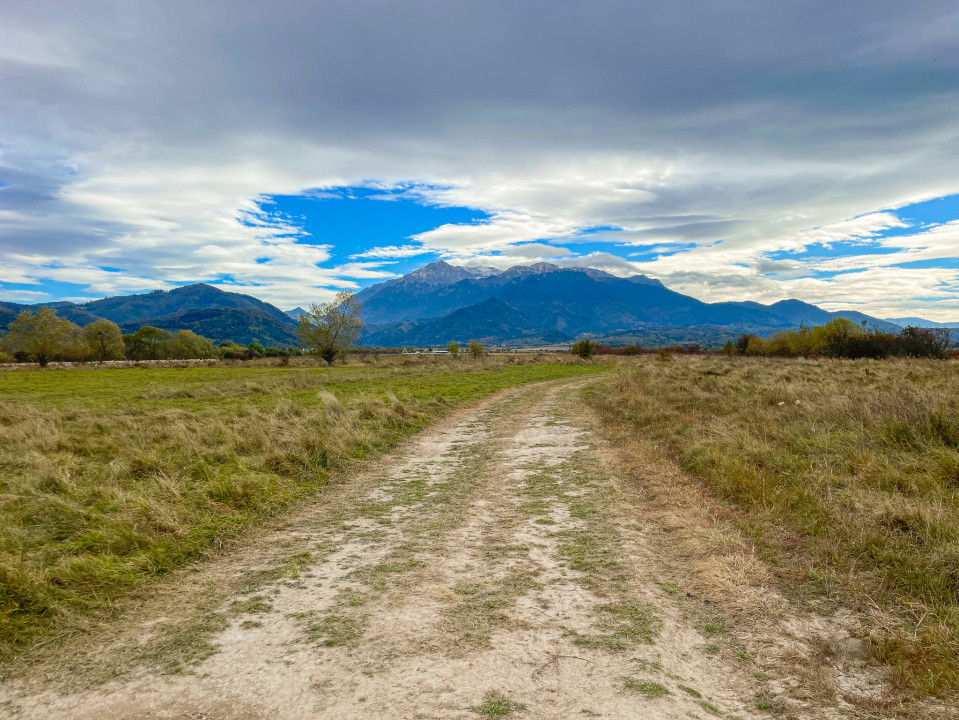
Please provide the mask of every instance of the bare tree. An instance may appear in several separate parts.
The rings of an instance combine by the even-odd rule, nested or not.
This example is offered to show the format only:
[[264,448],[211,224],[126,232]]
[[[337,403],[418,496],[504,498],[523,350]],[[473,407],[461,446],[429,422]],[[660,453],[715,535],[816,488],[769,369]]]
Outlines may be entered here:
[[346,352],[357,344],[364,323],[361,317],[362,305],[349,290],[338,293],[332,302],[319,305],[313,304],[308,312],[300,317],[298,330],[300,339],[311,352],[319,354],[330,366],[340,353]]

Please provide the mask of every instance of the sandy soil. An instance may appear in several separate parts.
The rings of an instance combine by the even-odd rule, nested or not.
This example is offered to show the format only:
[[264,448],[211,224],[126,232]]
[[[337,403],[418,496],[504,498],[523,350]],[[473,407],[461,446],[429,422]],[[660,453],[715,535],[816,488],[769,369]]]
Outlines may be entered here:
[[[547,384],[511,391],[418,437],[368,474],[335,488],[322,503],[285,519],[230,556],[179,573],[112,628],[99,628],[29,675],[0,687],[0,716],[37,719],[202,718],[465,718],[511,716],[522,718],[612,718],[769,717],[757,704],[756,670],[717,649],[729,640],[704,631],[697,611],[702,602],[665,583],[639,526],[618,510],[629,502],[596,454],[604,451],[588,426],[575,423],[578,381]],[[270,574],[290,553],[312,553],[291,571]],[[208,628],[176,636],[177,627]],[[163,660],[176,644],[177,662]]]

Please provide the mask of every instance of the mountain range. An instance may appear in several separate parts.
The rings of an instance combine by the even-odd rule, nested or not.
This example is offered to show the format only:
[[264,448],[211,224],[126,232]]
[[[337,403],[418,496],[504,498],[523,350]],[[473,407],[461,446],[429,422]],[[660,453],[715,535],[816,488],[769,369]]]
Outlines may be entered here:
[[[375,284],[357,293],[366,324],[361,340],[363,345],[385,347],[442,345],[474,339],[490,344],[533,345],[563,344],[581,336],[617,344],[670,344],[689,341],[714,346],[743,332],[767,334],[784,329],[823,324],[835,317],[845,317],[883,331],[898,331],[903,325],[944,326],[917,318],[883,320],[852,311],[831,312],[795,299],[765,305],[754,302],[706,303],[666,288],[659,280],[640,275],[623,278],[595,269],[571,269],[543,262],[500,271],[489,267],[460,267],[439,260],[403,276]],[[81,304],[68,301],[48,303],[58,314],[82,326],[102,317],[118,324],[127,333],[147,324],[172,331],[188,329],[219,342],[231,340],[245,345],[255,341],[280,348],[297,344],[297,319],[305,312],[301,306],[286,312],[249,295],[224,291],[206,284],[192,284],[172,290],[100,299]],[[0,329],[5,329],[19,311],[40,307],[0,301]]]
[[364,343],[383,346],[436,344],[473,338],[488,342],[516,342],[522,344],[563,342],[581,336],[641,339],[665,328],[695,328],[705,337],[723,337],[740,332],[770,333],[782,329],[822,324],[839,315],[888,332],[900,326],[856,312],[831,312],[797,300],[785,300],[767,306],[753,302],[706,303],[666,288],[660,281],[639,275],[623,278],[595,269],[570,269],[547,263],[513,267],[504,271],[458,267],[439,260],[404,276],[365,288],[356,295],[363,305],[366,324]]

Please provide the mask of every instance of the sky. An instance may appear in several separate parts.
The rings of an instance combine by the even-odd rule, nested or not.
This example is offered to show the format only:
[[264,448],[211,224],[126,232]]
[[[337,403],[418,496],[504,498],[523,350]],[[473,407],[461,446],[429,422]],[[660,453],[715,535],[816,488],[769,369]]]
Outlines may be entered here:
[[652,3],[629,0],[343,0],[67,2],[0,0],[0,300],[30,303],[125,294],[201,282],[254,295],[286,309],[329,300],[338,290],[361,288],[435,261],[502,267],[539,261],[656,277],[673,289],[707,301],[801,299],[831,310],[854,309],[876,316],[959,320],[959,4],[929,0],[848,3],[788,0]]

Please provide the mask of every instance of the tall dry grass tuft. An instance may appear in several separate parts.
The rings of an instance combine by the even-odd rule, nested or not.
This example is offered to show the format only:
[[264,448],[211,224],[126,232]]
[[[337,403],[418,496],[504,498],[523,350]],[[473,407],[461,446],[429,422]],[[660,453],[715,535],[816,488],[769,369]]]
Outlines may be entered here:
[[[953,697],[959,692],[959,365],[953,362],[919,360],[853,361],[699,357],[676,357],[670,364],[643,360],[607,380],[591,397],[611,422],[660,444],[721,503],[721,512],[732,517],[793,596],[827,603],[839,595],[875,619],[872,639],[879,657],[891,665],[902,693],[930,693]],[[890,626],[881,618],[891,615],[899,620]]]

